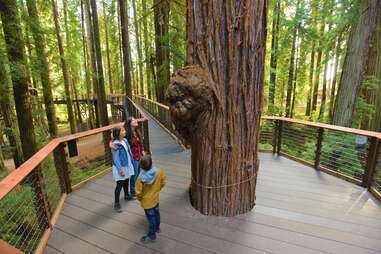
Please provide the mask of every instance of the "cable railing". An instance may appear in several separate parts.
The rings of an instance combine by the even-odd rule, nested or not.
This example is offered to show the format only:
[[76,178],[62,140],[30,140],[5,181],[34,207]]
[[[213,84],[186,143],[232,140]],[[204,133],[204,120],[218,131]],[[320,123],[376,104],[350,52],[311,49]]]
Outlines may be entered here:
[[[111,136],[111,130],[117,125],[121,126],[123,122],[112,125],[58,138],[52,140],[18,168],[0,181],[0,252],[19,253],[42,253],[64,202],[68,194],[90,181],[99,177],[111,171],[112,158],[109,143]],[[146,149],[149,150],[148,141],[148,120],[132,101],[126,99],[125,104],[129,105],[128,112],[124,115],[133,115],[143,127]]]
[[[381,133],[330,125],[280,117],[262,116],[260,128],[260,151],[281,155],[327,173],[367,188],[381,201]],[[170,117],[169,108],[166,106],[141,96],[135,96],[135,101],[166,127],[172,133],[181,140],[182,138],[176,131]]]

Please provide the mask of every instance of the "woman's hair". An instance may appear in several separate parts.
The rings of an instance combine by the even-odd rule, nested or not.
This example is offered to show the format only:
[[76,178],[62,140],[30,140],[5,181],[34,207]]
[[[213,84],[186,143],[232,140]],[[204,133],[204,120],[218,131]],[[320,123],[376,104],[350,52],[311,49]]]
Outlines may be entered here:
[[150,170],[152,167],[152,159],[150,155],[146,154],[146,155],[141,157],[139,163],[140,168],[141,168],[145,171]]
[[113,133],[113,138],[117,140],[119,140],[121,129],[121,127],[120,126],[116,126],[113,128],[112,135]]
[[[133,141],[132,140],[133,135],[131,127],[131,123],[133,118],[132,117],[128,117],[124,124],[124,127],[126,131],[126,138],[130,145],[131,145]],[[140,132],[136,127],[136,133],[139,137],[139,139],[141,134]]]

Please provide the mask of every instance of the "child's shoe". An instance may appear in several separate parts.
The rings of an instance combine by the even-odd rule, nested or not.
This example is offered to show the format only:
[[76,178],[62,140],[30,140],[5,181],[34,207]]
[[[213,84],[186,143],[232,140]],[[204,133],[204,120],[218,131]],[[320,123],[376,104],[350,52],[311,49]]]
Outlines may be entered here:
[[137,198],[136,199],[136,194],[131,194],[130,198],[131,196],[131,200],[136,200]]
[[161,232],[160,227],[159,225],[156,230],[156,233],[160,233]]
[[132,200],[132,197],[129,195],[128,195],[123,198],[125,199],[123,200],[128,201]]
[[143,236],[140,240],[141,243],[152,243],[156,242],[156,234],[154,238],[150,238],[147,234],[147,236]]
[[115,203],[114,206],[114,210],[119,213],[123,212],[122,211],[120,204],[121,203]]

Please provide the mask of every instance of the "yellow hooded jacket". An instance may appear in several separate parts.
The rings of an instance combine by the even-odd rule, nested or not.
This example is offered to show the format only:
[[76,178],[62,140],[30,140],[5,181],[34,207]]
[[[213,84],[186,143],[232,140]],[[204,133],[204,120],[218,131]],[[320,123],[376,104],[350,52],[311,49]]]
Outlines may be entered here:
[[141,202],[142,209],[150,209],[156,206],[159,202],[159,193],[161,189],[165,186],[166,182],[166,176],[163,171],[159,168],[154,167],[147,171],[142,170],[136,182],[136,195],[137,199]]

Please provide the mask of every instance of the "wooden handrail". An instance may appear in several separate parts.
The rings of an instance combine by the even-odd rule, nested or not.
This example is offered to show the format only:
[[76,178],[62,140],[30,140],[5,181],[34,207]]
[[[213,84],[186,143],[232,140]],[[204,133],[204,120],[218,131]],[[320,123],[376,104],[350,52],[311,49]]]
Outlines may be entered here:
[[[112,129],[116,126],[121,125],[124,123],[119,123],[99,128],[66,136],[58,138],[52,140],[35,154],[15,170],[3,179],[0,183],[0,201],[11,191],[29,174],[61,143],[96,134]],[[138,121],[142,121],[142,119],[138,119]]]
[[272,116],[262,116],[261,119],[268,120],[278,120],[292,123],[301,124],[314,127],[321,128],[348,133],[370,137],[374,137],[380,139],[381,139],[381,133],[379,132],[368,131],[364,130],[345,127],[327,124],[321,123],[312,122],[303,120],[294,119],[282,117]]
[[[312,122],[308,121],[275,116],[262,116],[261,119],[266,120],[277,120],[299,124],[301,124],[314,127],[327,129],[332,130],[349,133],[370,137],[375,137],[379,139],[381,139],[381,133],[379,132],[368,131],[364,130],[345,127],[327,124],[321,123]],[[156,102],[152,100],[141,96],[135,95],[135,97],[144,100],[148,101],[157,105],[169,111],[169,107],[160,103]]]
[[141,99],[146,100],[155,104],[167,110],[169,110],[169,107],[163,104],[159,103],[147,98],[141,96],[135,95],[135,97]]

